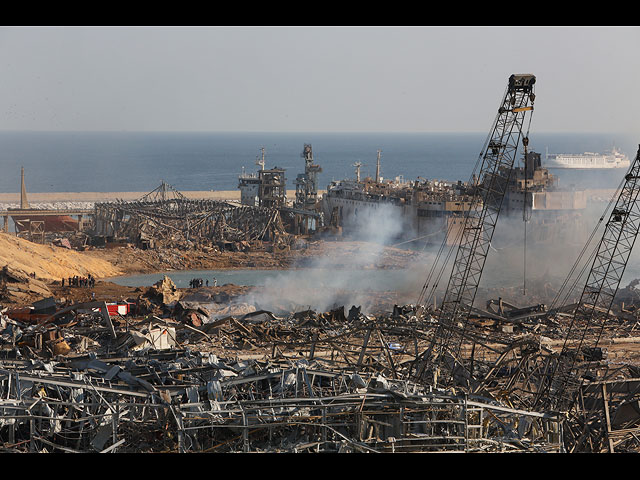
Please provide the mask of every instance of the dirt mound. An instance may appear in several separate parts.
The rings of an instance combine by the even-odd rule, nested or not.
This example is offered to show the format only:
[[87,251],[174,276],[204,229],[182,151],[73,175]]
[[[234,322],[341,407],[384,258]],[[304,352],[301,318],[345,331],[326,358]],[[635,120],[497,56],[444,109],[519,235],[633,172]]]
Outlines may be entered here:
[[89,274],[97,278],[121,275],[123,273],[121,269],[104,260],[86,255],[64,248],[48,245],[37,244],[6,233],[0,233],[0,268],[6,265],[13,271],[21,272],[27,275],[35,274],[36,278],[47,281],[59,281],[63,278],[78,276],[85,277]]

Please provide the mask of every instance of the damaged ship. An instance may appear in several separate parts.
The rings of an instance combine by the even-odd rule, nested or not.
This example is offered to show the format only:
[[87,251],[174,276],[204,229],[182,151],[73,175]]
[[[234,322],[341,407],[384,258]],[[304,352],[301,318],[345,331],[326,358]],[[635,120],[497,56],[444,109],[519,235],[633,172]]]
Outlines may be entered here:
[[[379,175],[379,164],[380,156],[378,151],[378,165],[375,178],[359,179],[359,165],[356,165],[356,179],[332,181],[322,199],[322,207],[325,218],[332,224],[341,228],[345,235],[356,232],[364,225],[373,223],[383,215],[400,223],[395,241],[401,243],[411,243],[415,245],[440,244],[446,239],[448,245],[455,243],[464,222],[464,211],[470,209],[476,187],[475,182],[427,180],[405,181],[400,177],[384,181]],[[556,241],[570,233],[569,225],[581,228],[581,220],[588,203],[585,190],[565,189],[559,186],[558,178],[542,166],[539,152],[527,152],[524,157],[524,167],[514,167],[511,172],[501,172],[501,176],[510,179],[502,207],[503,216],[533,224],[531,235],[533,241]]]
[[[310,145],[306,144],[302,155],[305,160],[305,172],[296,178],[296,198],[291,207],[287,207],[285,169],[276,168],[265,170],[264,151],[255,163],[261,167],[256,174],[240,174],[238,187],[241,191],[241,204],[254,206],[263,205],[279,208],[282,212],[305,213],[307,222],[314,222],[304,228],[305,232],[319,231],[320,227],[349,236],[361,235],[368,241],[374,236],[386,243],[416,248],[424,245],[455,244],[464,226],[464,214],[473,206],[478,186],[475,174],[470,182],[429,180],[420,177],[412,182],[399,177],[392,180],[382,178],[380,174],[380,150],[378,150],[375,177],[360,178],[361,163],[355,162],[355,179],[333,180],[321,197],[317,188],[317,175],[321,168],[314,164]],[[585,190],[561,187],[558,178],[542,165],[541,154],[532,151],[523,153],[522,166],[514,167],[508,171],[503,168],[497,173],[507,185],[501,210],[502,224],[512,220],[532,226],[525,234],[533,242],[557,242],[576,238],[585,232],[584,213],[587,207],[587,194]],[[514,236],[515,229],[504,228],[499,230],[494,243],[501,245],[522,241],[522,237]]]

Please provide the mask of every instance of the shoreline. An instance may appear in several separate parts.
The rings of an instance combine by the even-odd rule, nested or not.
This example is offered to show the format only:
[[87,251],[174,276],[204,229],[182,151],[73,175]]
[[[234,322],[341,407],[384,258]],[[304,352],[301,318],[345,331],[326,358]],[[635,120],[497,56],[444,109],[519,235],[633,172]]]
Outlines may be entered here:
[[[119,200],[137,200],[150,192],[36,192],[32,193],[28,192],[27,197],[30,203],[59,202],[105,202]],[[240,200],[240,191],[217,191],[180,191],[184,196],[191,199],[236,200]],[[20,203],[20,192],[15,193],[0,193],[0,203]]]
[[[101,202],[110,202],[118,200],[131,201],[139,199],[151,192],[37,192],[31,193],[27,192],[27,198],[30,203],[82,202],[92,203]],[[240,201],[240,190],[210,190],[208,191],[180,191],[187,199],[196,199],[230,201]],[[615,193],[615,189],[584,189],[588,200],[602,201],[607,200]],[[20,192],[0,192],[0,204],[20,204]],[[286,190],[287,199],[294,199],[296,190]],[[324,195],[327,190],[319,190],[317,194]]]
[[[119,200],[131,201],[139,199],[151,192],[35,192],[33,193],[27,192],[27,198],[30,203],[78,202],[107,202]],[[237,190],[220,190],[198,191],[180,191],[180,193],[189,199],[221,200],[240,201],[241,193],[239,189]],[[9,204],[20,203],[20,192],[14,193],[0,193],[0,204],[4,203]],[[295,198],[295,190],[287,190],[286,193],[287,198]],[[326,191],[321,190],[317,193],[322,194]]]

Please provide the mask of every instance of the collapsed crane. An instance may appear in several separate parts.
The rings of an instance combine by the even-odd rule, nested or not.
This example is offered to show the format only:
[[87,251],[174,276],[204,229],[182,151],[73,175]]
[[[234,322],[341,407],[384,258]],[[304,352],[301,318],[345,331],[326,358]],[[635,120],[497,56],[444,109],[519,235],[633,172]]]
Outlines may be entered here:
[[[535,75],[529,74],[514,74],[509,77],[507,88],[490,133],[490,137],[481,154],[482,162],[479,175],[474,177],[474,187],[476,191],[469,209],[465,214],[459,242],[453,242],[458,245],[453,268],[439,313],[437,329],[430,346],[421,356],[422,364],[417,370],[418,379],[430,371],[435,386],[442,380],[445,385],[453,379],[456,360],[461,346],[465,325],[476,295],[480,279],[512,170],[520,138],[526,148],[528,136],[522,134],[526,118],[533,111]],[[440,375],[441,364],[447,359],[451,376]],[[462,332],[457,324],[462,323]],[[424,287],[422,297],[427,286],[428,281]]]

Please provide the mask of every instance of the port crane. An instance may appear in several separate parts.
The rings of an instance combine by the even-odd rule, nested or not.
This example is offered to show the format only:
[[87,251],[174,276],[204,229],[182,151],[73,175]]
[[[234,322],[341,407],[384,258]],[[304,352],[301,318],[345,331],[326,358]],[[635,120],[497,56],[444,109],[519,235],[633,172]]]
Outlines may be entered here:
[[[453,380],[454,365],[448,364],[450,375],[441,375],[443,361],[458,358],[463,336],[463,331],[476,295],[480,279],[513,167],[520,139],[526,148],[529,136],[523,132],[527,117],[531,118],[535,97],[534,86],[537,78],[531,74],[514,74],[509,77],[507,87],[488,138],[478,161],[482,160],[479,175],[473,175],[474,194],[469,210],[465,212],[459,243],[456,238],[457,251],[452,271],[439,312],[437,328],[430,345],[420,357],[421,366],[416,366],[416,376],[421,379],[428,371],[433,377],[433,385],[447,384]],[[423,289],[422,298],[427,287],[428,280]]]
[[[597,247],[591,267],[579,301],[576,307],[560,353],[553,361],[548,364],[536,397],[534,407],[569,412],[575,404],[578,392],[583,382],[591,377],[590,373],[589,352],[593,352],[597,347],[640,228],[640,203],[637,198],[640,193],[640,145],[636,156],[624,178],[614,207],[610,213],[601,239]],[[601,219],[606,218],[606,210]]]

